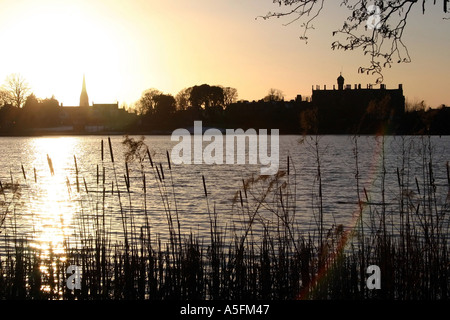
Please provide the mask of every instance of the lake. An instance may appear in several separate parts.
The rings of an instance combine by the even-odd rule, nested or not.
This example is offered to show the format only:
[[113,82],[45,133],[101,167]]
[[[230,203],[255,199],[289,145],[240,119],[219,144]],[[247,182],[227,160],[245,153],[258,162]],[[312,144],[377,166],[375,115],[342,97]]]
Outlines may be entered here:
[[[3,251],[17,239],[28,239],[36,247],[45,250],[63,251],[65,243],[78,248],[87,235],[93,237],[98,230],[105,232],[112,243],[123,241],[125,229],[131,238],[137,239],[140,231],[148,219],[152,234],[164,241],[168,236],[168,218],[179,219],[182,234],[194,233],[207,240],[209,236],[211,218],[215,216],[226,237],[232,237],[253,218],[263,227],[276,228],[275,220],[288,219],[298,227],[298,232],[313,233],[320,221],[321,211],[325,228],[341,224],[347,229],[353,228],[359,215],[358,190],[361,201],[372,204],[371,210],[375,210],[384,204],[387,214],[392,216],[392,229],[398,224],[396,213],[400,204],[400,194],[408,194],[408,199],[420,196],[429,185],[434,186],[437,207],[443,208],[448,201],[448,162],[450,158],[450,137],[402,136],[361,136],[356,139],[352,136],[280,136],[279,169],[284,172],[275,182],[269,177],[260,177],[260,165],[242,164],[209,165],[205,164],[168,164],[167,155],[178,142],[170,140],[170,136],[145,136],[144,141],[151,154],[153,169],[146,153],[141,166],[138,159],[128,163],[128,176],[125,161],[125,150],[122,136],[110,136],[115,163],[112,163],[107,136],[50,136],[46,137],[0,137],[0,180],[2,184],[0,217],[3,221],[0,245]],[[285,197],[280,201],[280,191]]]

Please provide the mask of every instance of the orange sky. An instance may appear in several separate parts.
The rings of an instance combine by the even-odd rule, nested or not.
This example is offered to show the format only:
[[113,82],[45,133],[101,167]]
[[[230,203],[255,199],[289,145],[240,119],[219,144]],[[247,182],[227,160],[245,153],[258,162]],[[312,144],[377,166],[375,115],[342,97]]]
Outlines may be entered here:
[[[329,3],[315,24],[316,28],[310,32],[310,42],[306,44],[298,38],[302,31],[299,25],[282,26],[286,20],[277,19],[266,21],[254,17],[277,9],[270,0],[230,0],[222,1],[200,0],[175,0],[171,1],[137,0],[118,1],[104,0],[2,0],[0,14],[0,36],[2,47],[0,54],[0,83],[9,73],[20,73],[27,79],[35,94],[42,98],[54,96],[65,105],[78,105],[84,72],[90,101],[100,103],[117,101],[131,103],[137,100],[146,88],[155,88],[174,95],[183,88],[199,84],[232,86],[238,89],[240,99],[252,100],[262,98],[271,87],[281,89],[289,100],[297,95],[311,96],[311,85],[334,85],[341,69],[348,84],[365,84],[373,82],[375,78],[357,73],[359,66],[366,65],[367,61],[360,51],[344,52],[331,50],[331,44],[335,39],[330,32],[340,27],[349,12],[338,6],[339,1]],[[391,89],[402,83],[408,100],[424,100],[432,107],[450,103],[448,51],[450,52],[450,21],[442,21],[442,5],[428,6],[425,17],[418,11],[411,16],[404,39],[413,61],[408,64],[395,65],[384,73],[386,86]]]

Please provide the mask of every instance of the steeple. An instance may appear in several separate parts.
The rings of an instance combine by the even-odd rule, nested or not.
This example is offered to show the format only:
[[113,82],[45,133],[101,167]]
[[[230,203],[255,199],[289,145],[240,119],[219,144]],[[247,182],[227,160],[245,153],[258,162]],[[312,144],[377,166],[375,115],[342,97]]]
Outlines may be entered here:
[[342,75],[342,72],[341,72],[339,77],[337,79],[338,84],[338,88],[339,90],[343,90],[344,86],[344,81],[345,81]]
[[80,97],[80,107],[85,106],[83,107],[88,107],[89,105],[89,101],[86,89],[85,76],[83,73],[83,78],[82,91]]

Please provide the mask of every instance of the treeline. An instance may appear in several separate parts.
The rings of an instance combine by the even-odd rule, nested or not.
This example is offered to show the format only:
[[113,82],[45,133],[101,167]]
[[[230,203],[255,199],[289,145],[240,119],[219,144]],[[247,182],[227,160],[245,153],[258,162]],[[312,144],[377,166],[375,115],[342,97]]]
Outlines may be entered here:
[[413,110],[407,111],[402,119],[400,128],[398,130],[400,134],[420,134],[443,135],[450,135],[450,106],[442,105],[438,108],[431,109],[425,110]]
[[[334,108],[325,110],[299,95],[295,100],[285,100],[284,94],[278,89],[270,89],[266,96],[257,101],[248,101],[238,100],[238,92],[235,88],[216,85],[202,84],[183,89],[174,96],[153,88],[144,91],[133,107],[135,114],[130,114],[122,110],[114,118],[99,114],[94,125],[107,127],[111,131],[145,134],[169,134],[177,128],[188,128],[193,126],[194,121],[203,121],[203,127],[232,128],[279,129],[281,134],[375,134],[379,133],[396,134],[434,134],[445,135],[450,134],[450,108],[444,105],[436,109],[426,108],[423,102],[415,105],[406,105],[406,111],[394,117],[390,116],[390,110],[379,111],[383,104],[372,101],[365,108],[359,109],[360,114],[352,113],[348,108],[347,115]],[[80,128],[91,125],[85,116],[75,113],[68,115],[55,97],[43,99],[37,98],[30,90],[24,79],[17,75],[11,75],[0,90],[0,135],[26,134],[32,128],[53,128],[66,125],[75,125]]]
[[137,110],[140,117],[139,125],[133,128],[138,131],[157,132],[173,130],[177,128],[193,126],[193,121],[202,120],[205,126],[224,128],[268,128],[278,128],[283,132],[297,132],[299,128],[298,112],[302,106],[307,106],[301,101],[284,101],[284,96],[280,90],[270,89],[267,95],[260,100],[251,102],[245,101],[238,101],[238,93],[236,88],[203,84],[183,89],[175,96],[163,93],[156,89],[149,89],[144,92],[136,104]]
[[183,89],[175,96],[169,94],[165,94],[156,89],[149,89],[144,91],[140,99],[136,102],[135,106],[140,117],[139,126],[137,129],[146,131],[151,130],[168,130],[189,125],[194,120],[205,120],[212,123],[221,124],[222,113],[228,106],[237,101],[238,94],[235,88],[203,84]]
[[24,102],[21,108],[18,107],[10,103],[0,106],[0,132],[4,134],[12,133],[25,133],[27,129],[38,128],[49,128],[61,126],[63,124],[62,109],[58,100],[54,97],[42,99],[37,98],[34,94],[30,94]]
[[54,127],[60,125],[61,120],[60,107],[59,101],[54,97],[42,99],[38,98],[33,94],[25,78],[18,74],[11,74],[6,78],[4,83],[0,88],[0,132],[4,134],[20,132],[27,128],[46,127]]
[[[308,99],[303,99],[300,95],[294,100],[285,100],[282,91],[271,88],[266,96],[257,101],[248,101],[238,100],[237,90],[233,88],[204,84],[183,89],[175,96],[163,93],[156,89],[147,89],[136,104],[139,115],[139,123],[130,130],[138,132],[155,133],[168,133],[177,128],[185,128],[192,127],[195,120],[202,120],[205,127],[231,128],[279,129],[282,134],[398,134],[410,135],[415,134],[432,134],[445,135],[450,134],[450,108],[444,105],[436,109],[426,107],[423,103],[419,105],[407,103],[404,112],[393,117],[391,110],[384,110],[382,102],[373,101],[363,110],[362,115],[348,115],[346,125],[339,127],[338,122],[339,114],[333,115],[323,111],[320,115],[318,107]],[[336,122],[333,128],[324,123],[332,121]]]

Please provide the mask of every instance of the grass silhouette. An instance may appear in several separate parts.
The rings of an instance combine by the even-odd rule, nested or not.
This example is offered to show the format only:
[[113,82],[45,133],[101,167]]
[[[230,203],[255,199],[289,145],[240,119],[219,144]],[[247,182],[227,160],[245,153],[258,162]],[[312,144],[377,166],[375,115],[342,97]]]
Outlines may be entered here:
[[[216,208],[210,209],[208,176],[201,176],[209,226],[209,239],[202,238],[193,231],[187,232],[180,220],[170,158],[167,152],[167,165],[154,162],[145,141],[126,137],[123,142],[126,149],[124,183],[120,183],[110,139],[108,139],[113,178],[109,182],[105,174],[106,163],[102,139],[102,162],[96,166],[96,185],[88,185],[84,176],[82,190],[76,156],[74,160],[77,192],[85,195],[87,200],[79,200],[83,215],[77,220],[80,242],[65,241],[63,253],[50,248],[46,254],[32,244],[33,238],[22,236],[17,229],[17,215],[21,208],[22,186],[11,177],[11,183],[0,183],[1,208],[0,227],[4,252],[0,259],[0,299],[120,300],[125,299],[176,300],[270,299],[275,300],[310,299],[449,299],[449,233],[448,198],[444,206],[439,206],[436,197],[437,188],[432,167],[433,155],[429,140],[423,139],[422,176],[409,177],[408,161],[403,162],[404,167],[396,168],[398,193],[394,211],[386,206],[386,164],[383,156],[379,196],[381,204],[372,200],[365,189],[360,190],[358,138],[354,137],[355,182],[358,206],[355,227],[349,230],[336,221],[330,228],[322,222],[326,211],[322,204],[324,186],[319,139],[311,140],[316,157],[315,218],[316,228],[307,234],[299,228],[296,218],[301,210],[296,204],[297,188],[295,169],[288,155],[286,169],[272,176],[249,176],[234,196],[233,211],[242,219],[231,226],[223,226]],[[163,240],[160,234],[154,233],[149,213],[148,195],[149,191],[158,192],[164,209],[168,234]],[[115,241],[106,217],[110,200],[119,203],[123,242]],[[381,290],[369,290],[366,285],[367,267],[374,264],[381,268]],[[81,266],[81,289],[68,290],[66,269],[71,265]],[[132,179],[128,166],[134,161],[138,165],[140,177]],[[136,183],[142,186],[142,194],[132,193],[131,186]],[[137,222],[134,216],[135,211],[143,213],[144,223]],[[152,177],[158,189],[148,189],[148,182]],[[449,166],[447,161],[447,188],[450,188]],[[7,217],[13,217],[13,224],[4,224]]]

